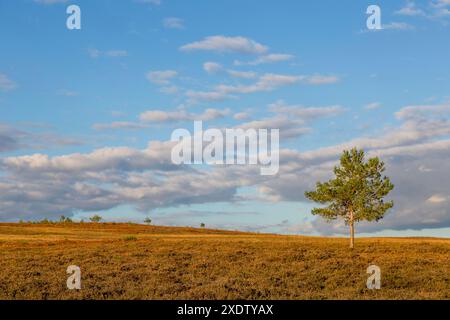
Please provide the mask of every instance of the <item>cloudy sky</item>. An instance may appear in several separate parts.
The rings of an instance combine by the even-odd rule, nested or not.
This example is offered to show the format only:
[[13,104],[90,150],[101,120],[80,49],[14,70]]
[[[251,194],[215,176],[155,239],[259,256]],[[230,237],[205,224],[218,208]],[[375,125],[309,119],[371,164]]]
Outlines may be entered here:
[[[1,0],[0,8],[0,221],[56,219],[62,214],[79,220],[98,213],[107,220],[141,222],[149,215],[156,224],[197,226],[203,222],[209,227],[295,234],[343,235],[348,232],[341,222],[329,224],[309,214],[313,205],[302,195],[319,180],[327,179],[342,150],[357,146],[385,160],[391,178],[396,187],[392,194],[395,206],[380,223],[360,224],[356,229],[362,235],[387,235],[450,236],[450,0],[396,1],[377,1],[382,13],[382,30],[370,31],[366,26],[368,1],[229,0],[225,1],[137,0],[66,1],[62,0]],[[205,128],[280,128],[280,170],[276,176],[261,176],[257,166],[177,166],[171,163],[171,132],[177,128],[193,129],[193,120],[203,120]],[[71,3],[81,7],[81,30],[68,30],[66,8]]]

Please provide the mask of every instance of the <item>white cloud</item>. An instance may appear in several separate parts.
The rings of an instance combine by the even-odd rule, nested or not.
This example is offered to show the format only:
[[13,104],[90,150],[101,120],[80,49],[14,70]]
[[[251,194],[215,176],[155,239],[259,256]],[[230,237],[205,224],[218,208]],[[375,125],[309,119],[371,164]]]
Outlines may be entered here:
[[105,55],[109,57],[123,57],[128,56],[128,52],[125,50],[110,50],[105,52]]
[[[221,101],[230,98],[235,98],[234,94],[248,94],[260,92],[267,92],[272,91],[280,87],[290,85],[297,83],[301,83],[311,85],[321,85],[334,83],[340,80],[338,77],[334,76],[310,75],[312,76],[298,75],[285,75],[279,74],[268,73],[261,75],[255,83],[247,85],[229,85],[221,84],[214,87],[214,90],[208,91],[193,91],[191,90],[185,93],[191,100],[191,102],[204,101]],[[248,77],[253,74],[245,74]],[[243,76],[244,74],[238,74]]]
[[239,36],[235,37],[228,37],[220,35],[215,36],[211,36],[207,37],[202,40],[195,42],[190,43],[180,47],[180,50],[185,51],[205,50],[210,51],[214,51],[222,53],[226,53],[230,52],[250,54],[260,54],[265,52],[269,49],[267,47],[251,39]]
[[5,92],[13,90],[16,88],[17,88],[17,84],[9,78],[8,77],[7,75],[0,73],[0,90]]
[[93,125],[93,129],[98,130],[107,130],[124,129],[133,130],[147,128],[148,126],[144,124],[140,123],[121,121],[115,121],[117,122],[107,123],[101,123],[95,124]]
[[79,95],[78,92],[71,90],[64,89],[62,90],[61,90],[57,93],[60,95],[68,97],[74,97]]
[[215,88],[220,92],[227,94],[239,93],[241,94],[252,93],[264,91],[271,91],[278,87],[293,84],[302,80],[302,76],[285,75],[268,73],[259,77],[258,81],[251,85],[239,85],[235,86],[229,85],[219,85]]
[[364,109],[369,110],[373,110],[378,109],[382,106],[381,103],[377,102],[374,102],[370,103],[364,106]]
[[170,111],[154,110],[150,110],[143,112],[140,116],[140,120],[144,122],[167,122],[190,121],[206,121],[213,120],[224,117],[230,114],[230,110],[228,109],[223,110],[208,108],[204,112],[199,114],[190,113],[185,110]]
[[257,77],[257,73],[256,72],[248,71],[241,71],[231,70],[227,70],[227,73],[231,76],[237,78],[252,79]]
[[278,113],[297,117],[303,120],[311,120],[319,118],[324,117],[336,116],[346,111],[346,109],[339,105],[323,107],[306,107],[299,105],[287,105],[284,101],[280,100],[275,103],[270,105],[269,104],[270,111]]
[[301,136],[305,135],[311,132],[310,128],[304,126],[304,121],[300,119],[296,118],[290,118],[287,116],[282,115],[278,115],[273,117],[252,121],[246,123],[240,124],[237,127],[245,130],[250,129],[258,129],[262,128],[267,129],[279,129],[280,135],[280,139],[286,139],[297,138]]
[[450,104],[441,104],[439,105],[425,105],[407,106],[403,108],[397,112],[395,114],[398,119],[405,120],[420,119],[428,117],[431,115],[434,116],[444,116],[450,114]]
[[135,0],[138,2],[142,3],[146,3],[154,5],[161,5],[162,1],[160,0]]
[[0,152],[15,151],[23,149],[36,150],[48,149],[54,147],[79,145],[82,143],[75,139],[62,136],[58,134],[50,132],[29,132],[4,124],[0,123]]
[[339,81],[339,78],[335,76],[330,76],[314,75],[310,76],[296,75],[285,75],[279,74],[267,73],[261,76],[260,76],[257,82],[251,85],[239,85],[235,86],[227,85],[220,85],[215,88],[219,91],[227,94],[234,93],[250,93],[267,91],[271,91],[279,87],[294,84],[300,82],[307,84],[313,85],[330,84]]
[[88,49],[88,53],[91,58],[96,58],[100,57],[101,53],[101,51],[97,49],[93,48],[89,48],[91,49]]
[[316,75],[307,76],[303,78],[303,82],[313,85],[320,85],[337,83],[340,80],[339,77],[331,75],[327,76],[315,74]]
[[178,74],[176,71],[172,70],[166,70],[162,71],[154,71],[148,72],[146,76],[149,81],[156,84],[161,85],[166,85],[170,83],[170,80],[177,76]]
[[450,4],[449,0],[435,0],[429,1],[427,6],[422,6],[420,9],[416,4],[416,3],[412,1],[408,1],[405,6],[393,13],[400,15],[412,17],[423,17],[427,18],[431,20],[442,20],[450,16],[450,12],[449,8]]
[[252,61],[248,62],[243,62],[238,60],[234,61],[234,64],[238,66],[241,65],[257,65],[271,63],[290,60],[294,58],[294,56],[289,54],[269,54],[260,57]]
[[160,92],[165,94],[172,95],[178,93],[179,89],[177,86],[166,86],[168,87],[163,87],[159,90]]
[[382,25],[382,29],[387,30],[411,30],[415,29],[414,26],[411,25],[407,23],[401,22],[390,22],[392,23],[384,24]]
[[67,0],[35,0],[33,1],[40,4],[49,5],[61,3],[66,3],[69,1]]
[[98,49],[94,48],[89,48],[88,51],[89,56],[92,58],[107,57],[116,58],[120,57],[124,57],[128,56],[128,52],[125,50],[112,50],[102,51]]
[[203,64],[203,68],[207,73],[214,74],[220,72],[223,68],[221,64],[214,62],[206,62]]
[[184,29],[184,20],[179,18],[173,17],[168,17],[163,20],[163,24],[165,28],[174,29]]
[[249,118],[250,116],[248,112],[241,112],[234,114],[233,117],[235,120],[245,120]]
[[408,2],[406,5],[397,11],[396,10],[395,14],[409,16],[421,16],[425,15],[425,12],[417,7],[414,2]]
[[215,91],[198,91],[188,90],[185,95],[189,98],[189,102],[208,101],[210,102],[215,101],[222,101],[226,99],[231,97],[223,92]]
[[427,199],[427,202],[434,204],[439,204],[447,201],[448,200],[447,197],[444,196],[439,194],[436,194]]

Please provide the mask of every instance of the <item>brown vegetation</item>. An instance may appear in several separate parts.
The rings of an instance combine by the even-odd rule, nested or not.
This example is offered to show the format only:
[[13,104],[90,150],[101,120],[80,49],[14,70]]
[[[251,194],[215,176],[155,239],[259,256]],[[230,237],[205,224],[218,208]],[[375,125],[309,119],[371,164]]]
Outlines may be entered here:
[[[201,229],[160,227],[126,224],[82,223],[63,223],[59,224],[0,224],[0,299],[7,299],[450,299],[450,240],[442,239],[388,238],[359,239],[355,250],[349,250],[346,239],[248,234],[243,233]],[[80,265],[82,277],[82,291],[68,290],[66,286],[66,268],[70,265]],[[378,265],[382,272],[382,289],[369,291],[366,286],[366,268],[372,264]]]

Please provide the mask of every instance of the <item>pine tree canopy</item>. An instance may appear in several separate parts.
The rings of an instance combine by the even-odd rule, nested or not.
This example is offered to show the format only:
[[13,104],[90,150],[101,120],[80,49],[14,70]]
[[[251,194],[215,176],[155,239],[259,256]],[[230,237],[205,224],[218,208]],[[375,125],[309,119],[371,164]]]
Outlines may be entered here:
[[371,158],[365,161],[365,151],[354,148],[352,150],[344,152],[340,160],[340,165],[334,168],[335,178],[324,183],[318,182],[315,191],[305,192],[305,196],[309,199],[328,206],[321,208],[314,208],[312,212],[315,215],[319,215],[328,220],[333,220],[339,217],[344,218],[346,223],[355,222],[364,220],[371,221],[377,221],[382,218],[387,210],[393,207],[393,201],[386,201],[383,199],[394,187],[389,178],[382,175],[385,170],[385,164],[377,157]]

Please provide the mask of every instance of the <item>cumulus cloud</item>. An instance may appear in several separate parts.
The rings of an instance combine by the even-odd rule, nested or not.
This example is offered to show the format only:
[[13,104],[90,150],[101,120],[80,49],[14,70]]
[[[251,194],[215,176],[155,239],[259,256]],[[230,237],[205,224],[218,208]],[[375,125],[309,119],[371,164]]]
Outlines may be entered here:
[[163,20],[163,24],[165,28],[174,29],[184,29],[184,23],[183,19],[178,18],[174,17],[168,17]]
[[[291,85],[296,83],[300,83],[308,85],[322,85],[334,83],[340,80],[335,76],[309,75],[289,75],[266,73],[258,77],[256,82],[252,84],[225,85],[225,84],[216,85],[212,91],[196,91],[190,90],[185,93],[191,99],[190,102],[207,101],[220,101],[231,98],[235,98],[237,94],[250,94],[260,92],[267,92],[272,91],[280,87]],[[237,77],[250,79],[258,74],[237,72],[231,70],[227,70],[231,75]]]
[[25,135],[26,134],[20,131],[16,130],[15,130],[5,125],[0,125],[0,152],[3,152],[15,150],[20,148],[20,144],[19,139]]
[[124,57],[128,56],[128,51],[124,50],[117,50],[117,49],[102,51],[98,49],[94,48],[90,48],[87,50],[90,57],[96,59],[94,58],[104,57],[108,57],[115,58]]
[[[240,124],[237,127],[244,129],[257,129],[261,128],[272,129],[279,129],[281,139],[283,140],[300,137],[311,132],[312,130],[308,125],[313,121],[322,118],[336,116],[344,112],[346,109],[340,106],[316,107],[305,107],[285,104],[281,99],[275,103],[269,105],[269,111],[275,114],[273,116]],[[249,116],[247,113],[243,113],[242,120]]]
[[98,130],[107,130],[124,129],[133,130],[146,128],[149,126],[141,123],[122,121],[115,121],[117,122],[107,123],[98,123],[93,125],[93,129]]
[[431,20],[440,20],[445,19],[450,16],[450,9],[449,11],[450,3],[448,0],[434,0],[428,2],[428,5],[422,5],[421,7],[417,6],[414,1],[408,1],[405,6],[394,12],[395,14],[404,16],[413,17],[423,17],[427,18]]
[[172,142],[152,142],[147,149],[139,150],[124,147],[99,149],[87,154],[73,154],[55,157],[39,154],[1,159],[0,168],[8,174],[0,176],[0,220],[5,221],[20,219],[35,219],[45,217],[56,217],[62,214],[69,215],[79,211],[91,211],[106,210],[122,204],[134,205],[138,210],[146,211],[156,207],[169,207],[184,204],[205,203],[223,201],[233,201],[237,188],[243,184],[233,173],[218,169],[210,172],[201,171],[190,167],[172,165],[170,158]]
[[250,116],[251,115],[247,112],[239,112],[235,114],[234,113],[233,118],[236,120],[245,120],[249,118]]
[[145,3],[158,6],[161,5],[162,1],[160,0],[134,0],[141,3]]
[[237,127],[245,130],[249,129],[253,129],[257,130],[261,128],[268,129],[279,129],[280,135],[280,139],[285,139],[296,138],[302,136],[311,132],[310,128],[304,126],[304,122],[300,119],[292,119],[288,117],[279,115],[274,117],[257,120],[252,121],[238,125]]
[[203,65],[203,69],[208,73],[213,74],[217,73],[223,69],[222,65],[218,63],[212,62],[205,62]]
[[151,110],[143,112],[140,116],[140,120],[144,122],[168,122],[191,121],[206,121],[213,120],[224,117],[230,114],[230,110],[228,109],[221,110],[217,109],[209,108],[202,113],[197,114],[195,113],[190,113],[185,110],[169,111],[155,110]]
[[277,74],[265,74],[260,76],[257,82],[253,84],[249,85],[220,85],[216,87],[217,91],[222,92],[225,94],[231,94],[235,93],[244,94],[259,92],[264,91],[271,91],[278,87],[293,84],[301,80],[300,76],[285,75]]
[[252,61],[247,62],[243,62],[235,59],[234,63],[236,66],[245,65],[254,65],[252,66],[263,64],[272,63],[290,60],[294,58],[294,56],[289,54],[269,54],[259,57]]
[[232,96],[225,94],[227,93],[216,91],[200,91],[188,90],[185,95],[189,98],[189,102],[193,103],[201,101],[213,102],[218,101],[222,101],[228,98],[232,98]]
[[35,0],[33,1],[40,4],[49,5],[61,3],[66,3],[69,1],[67,0]]
[[241,71],[231,70],[227,70],[227,73],[231,76],[237,78],[252,79],[257,77],[257,73],[256,72],[248,71]]
[[342,113],[346,110],[344,107],[337,105],[333,106],[321,107],[306,107],[299,105],[288,105],[282,100],[280,100],[275,103],[271,104],[269,107],[272,111],[290,116],[290,117],[294,116],[306,121],[316,119],[322,117],[336,116]]
[[364,109],[369,110],[373,110],[378,109],[382,106],[381,103],[377,102],[374,102],[370,103],[364,106]]
[[232,52],[236,53],[253,54],[260,54],[265,52],[269,49],[267,47],[251,39],[240,36],[233,37],[229,37],[221,35],[211,36],[207,37],[202,40],[186,44],[179,48],[182,51],[195,51],[200,50],[213,51],[223,53],[228,53]]
[[409,16],[421,16],[425,15],[425,12],[421,9],[417,8],[416,4],[413,2],[408,2],[405,6],[395,12],[395,14]]
[[317,74],[313,75],[307,76],[302,77],[303,82],[304,82],[311,85],[320,85],[337,83],[340,80],[339,77],[332,75],[322,75]]
[[392,22],[390,23],[384,24],[382,25],[382,29],[387,30],[411,30],[415,29],[413,25],[403,22]]
[[294,84],[300,82],[307,84],[317,85],[333,83],[338,81],[338,78],[333,76],[327,76],[315,75],[311,76],[293,75],[287,75],[279,74],[267,73],[259,77],[256,83],[249,85],[239,85],[235,86],[227,85],[220,85],[216,87],[218,91],[226,93],[241,93],[239,94],[251,93],[267,91],[271,91],[279,87]]
[[165,70],[161,71],[152,71],[148,72],[146,76],[149,81],[156,84],[161,85],[165,85],[169,84],[172,79],[175,78],[178,74],[176,71],[172,70]]
[[15,128],[9,125],[0,123],[0,153],[3,152],[15,151],[23,149],[35,149],[33,150],[47,149],[50,147],[81,145],[81,142],[75,139],[59,135],[49,132],[39,132],[33,133],[25,131],[24,130]]
[[16,88],[17,88],[17,84],[8,77],[7,75],[0,73],[0,90],[5,92],[13,90]]
[[401,120],[420,119],[425,118],[431,116],[444,116],[450,114],[450,104],[442,104],[440,105],[424,105],[408,106],[403,108],[395,114],[397,118]]

